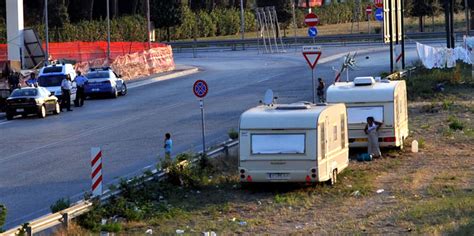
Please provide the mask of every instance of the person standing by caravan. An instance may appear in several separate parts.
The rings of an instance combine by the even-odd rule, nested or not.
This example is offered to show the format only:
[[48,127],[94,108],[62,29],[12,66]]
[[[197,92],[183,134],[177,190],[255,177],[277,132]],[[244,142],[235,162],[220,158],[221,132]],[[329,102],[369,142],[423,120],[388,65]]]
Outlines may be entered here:
[[324,103],[326,102],[325,97],[325,84],[323,80],[321,79],[323,78],[318,78],[318,82],[317,93],[319,100],[320,103]]
[[373,155],[375,157],[381,157],[381,153],[379,144],[378,139],[378,131],[383,124],[382,122],[375,121],[373,117],[367,117],[367,123],[365,127],[364,131],[368,136],[368,153],[369,155]]

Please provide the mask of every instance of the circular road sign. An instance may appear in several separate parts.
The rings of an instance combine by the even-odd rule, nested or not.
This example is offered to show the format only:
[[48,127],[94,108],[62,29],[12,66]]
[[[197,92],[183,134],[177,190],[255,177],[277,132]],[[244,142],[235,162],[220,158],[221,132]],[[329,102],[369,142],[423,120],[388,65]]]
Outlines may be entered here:
[[372,14],[372,6],[370,5],[369,4],[366,8],[366,14],[368,15]]
[[383,21],[384,19],[383,20],[384,16],[384,12],[382,8],[377,8],[375,12],[375,19],[378,21]]
[[310,14],[306,15],[305,20],[306,21],[304,21],[307,26],[312,27],[313,27],[319,24],[319,19],[317,15],[313,13],[308,13]]
[[377,8],[383,8],[383,0],[375,0],[374,3]]
[[193,92],[197,98],[203,98],[207,95],[208,91],[208,87],[207,83],[203,80],[198,80],[194,83],[193,88]]
[[308,28],[308,36],[311,37],[316,37],[318,33],[318,31],[316,27],[312,27]]

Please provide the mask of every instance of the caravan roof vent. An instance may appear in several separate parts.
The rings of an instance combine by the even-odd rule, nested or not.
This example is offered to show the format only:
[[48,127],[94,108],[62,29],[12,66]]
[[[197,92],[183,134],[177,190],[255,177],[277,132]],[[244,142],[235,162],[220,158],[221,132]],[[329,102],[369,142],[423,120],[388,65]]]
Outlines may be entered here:
[[293,104],[280,104],[275,108],[278,110],[303,110],[310,109],[311,107],[311,105],[303,103],[295,103]]
[[354,80],[354,85],[357,86],[365,86],[372,85],[376,83],[375,79],[372,77],[356,77]]

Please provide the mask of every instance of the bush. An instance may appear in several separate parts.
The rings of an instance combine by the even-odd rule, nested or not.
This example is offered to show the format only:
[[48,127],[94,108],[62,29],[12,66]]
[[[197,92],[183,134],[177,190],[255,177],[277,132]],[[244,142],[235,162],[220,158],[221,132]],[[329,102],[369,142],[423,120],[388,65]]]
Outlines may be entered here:
[[116,233],[121,231],[122,229],[122,228],[121,224],[117,223],[107,223],[109,224],[102,225],[101,230],[102,231],[108,232],[112,232]]
[[238,138],[239,136],[238,130],[237,132],[236,130],[232,128],[232,129],[228,131],[228,134],[229,138],[233,140]]
[[462,121],[461,121],[457,118],[453,116],[450,116],[449,118],[448,116],[449,128],[454,131],[459,130],[463,130],[465,126]]
[[70,207],[70,201],[67,197],[67,199],[63,198],[58,199],[53,205],[50,206],[51,212],[54,213],[61,211]]
[[2,231],[2,227],[4,224],[6,220],[7,210],[6,206],[1,204],[0,205],[0,234],[3,230]]
[[200,11],[198,15],[199,23],[198,27],[199,29],[199,36],[202,37],[209,37],[216,36],[217,28],[212,18],[208,13],[204,11]]

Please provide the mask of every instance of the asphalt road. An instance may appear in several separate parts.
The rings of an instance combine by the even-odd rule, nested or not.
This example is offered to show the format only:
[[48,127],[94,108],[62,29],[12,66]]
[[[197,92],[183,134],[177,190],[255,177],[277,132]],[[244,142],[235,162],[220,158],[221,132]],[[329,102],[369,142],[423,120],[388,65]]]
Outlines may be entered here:
[[[118,181],[121,177],[135,175],[142,172],[143,168],[157,163],[158,155],[163,156],[162,144],[165,132],[171,132],[174,143],[174,154],[186,151],[199,151],[201,147],[201,125],[199,104],[192,92],[192,86],[195,80],[204,78],[208,83],[211,90],[205,99],[206,139],[208,146],[227,140],[227,130],[238,127],[239,115],[247,109],[258,104],[267,89],[273,89],[280,103],[300,101],[311,101],[311,73],[301,53],[292,51],[283,54],[267,55],[259,54],[255,51],[199,53],[197,58],[193,58],[191,54],[175,54],[176,63],[199,67],[202,72],[176,79],[164,81],[130,89],[127,96],[116,99],[87,100],[85,106],[56,116],[51,115],[44,119],[33,117],[4,121],[4,114],[0,113],[0,203],[6,204],[8,211],[6,229],[20,224],[49,212],[49,206],[59,198],[66,197],[76,200],[81,197],[83,192],[90,189],[90,147],[101,147],[103,151],[103,176],[106,184]],[[359,70],[350,72],[350,76],[375,75],[389,70],[388,48],[377,51],[358,57]],[[323,49],[323,55],[315,73],[315,77],[323,77],[329,84],[334,77],[333,66],[340,67],[342,57],[333,55],[355,50],[366,50],[371,48],[365,46],[354,48],[336,47]],[[413,48],[407,50],[409,59],[416,57]]]

